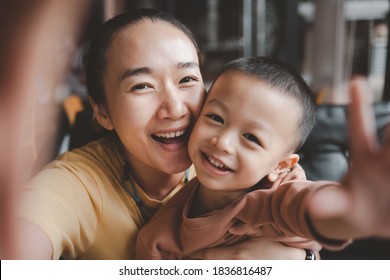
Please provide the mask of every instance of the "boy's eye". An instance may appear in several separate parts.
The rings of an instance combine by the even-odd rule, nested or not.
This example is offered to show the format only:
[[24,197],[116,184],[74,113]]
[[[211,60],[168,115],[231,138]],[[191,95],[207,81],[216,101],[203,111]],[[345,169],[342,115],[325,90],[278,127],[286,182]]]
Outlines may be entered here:
[[224,122],[223,118],[216,114],[207,114],[206,116],[210,119],[216,122],[223,124]]
[[133,90],[142,90],[150,88],[151,87],[146,84],[138,84],[134,86],[130,89]]
[[185,77],[180,80],[180,83],[187,83],[192,82],[197,80],[196,78],[189,76]]
[[243,137],[252,142],[260,146],[262,146],[260,142],[257,137],[252,134],[248,133],[244,133],[243,136]]

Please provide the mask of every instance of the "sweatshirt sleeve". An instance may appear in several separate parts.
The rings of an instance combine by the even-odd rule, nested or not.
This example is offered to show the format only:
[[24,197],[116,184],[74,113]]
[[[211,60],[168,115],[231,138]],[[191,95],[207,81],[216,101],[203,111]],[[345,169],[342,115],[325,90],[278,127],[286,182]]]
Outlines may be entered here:
[[324,238],[317,234],[311,225],[307,216],[307,211],[308,203],[315,192],[322,188],[329,187],[340,187],[338,182],[322,181],[314,182],[306,180],[285,180],[285,178],[280,182],[276,182],[268,189],[255,191],[248,195],[247,204],[243,210],[242,216],[246,218],[246,222],[256,227],[265,225],[269,225],[283,236],[298,236],[310,240],[314,240],[318,242],[325,248],[332,250],[340,250],[350,244],[350,240],[336,240]]
[[324,181],[313,182],[309,181],[297,181],[299,180],[286,182],[280,185],[273,195],[271,206],[272,210],[272,215],[277,226],[282,228],[288,232],[295,234],[299,236],[317,241],[325,248],[332,250],[340,250],[350,244],[350,240],[340,240],[323,238],[315,232],[308,218],[307,212],[308,204],[314,193],[323,188],[332,187],[340,187],[340,184],[336,182]]

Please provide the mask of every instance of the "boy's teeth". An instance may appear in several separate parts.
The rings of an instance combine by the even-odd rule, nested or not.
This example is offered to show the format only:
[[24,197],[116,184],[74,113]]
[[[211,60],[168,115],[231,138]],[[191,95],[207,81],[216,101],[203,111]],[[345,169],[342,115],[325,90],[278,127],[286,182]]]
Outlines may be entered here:
[[166,133],[162,133],[160,134],[161,133],[154,134],[158,137],[163,138],[171,138],[178,137],[184,134],[185,132],[185,130],[181,130],[181,131]]
[[221,163],[208,156],[208,159],[210,162],[211,163],[215,166],[219,168],[224,168],[225,166]]

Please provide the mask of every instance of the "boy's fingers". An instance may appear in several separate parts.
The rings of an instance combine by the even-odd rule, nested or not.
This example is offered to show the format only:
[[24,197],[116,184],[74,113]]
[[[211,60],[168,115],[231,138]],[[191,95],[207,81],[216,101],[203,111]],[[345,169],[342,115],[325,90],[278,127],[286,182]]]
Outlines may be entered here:
[[384,154],[388,157],[390,157],[390,123],[389,123],[386,128],[385,137],[383,143]]
[[350,137],[350,142],[352,157],[359,155],[359,157],[362,156],[371,151],[376,143],[375,124],[375,120],[369,100],[370,91],[368,87],[367,82],[360,78],[352,80],[350,87],[350,95],[351,103],[349,111],[349,123],[350,127],[349,131]]

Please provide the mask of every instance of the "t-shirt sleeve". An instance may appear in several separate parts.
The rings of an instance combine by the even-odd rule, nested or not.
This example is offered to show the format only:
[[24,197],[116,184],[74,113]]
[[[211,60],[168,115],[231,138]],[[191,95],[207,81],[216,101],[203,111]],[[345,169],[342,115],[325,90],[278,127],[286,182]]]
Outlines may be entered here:
[[39,227],[47,234],[53,245],[53,259],[57,259],[62,256],[65,258],[77,258],[77,255],[86,250],[90,247],[96,236],[101,207],[99,191],[93,175],[89,172],[75,165],[60,166],[54,164],[41,171],[23,190],[20,195],[20,207],[19,216],[35,224]]

